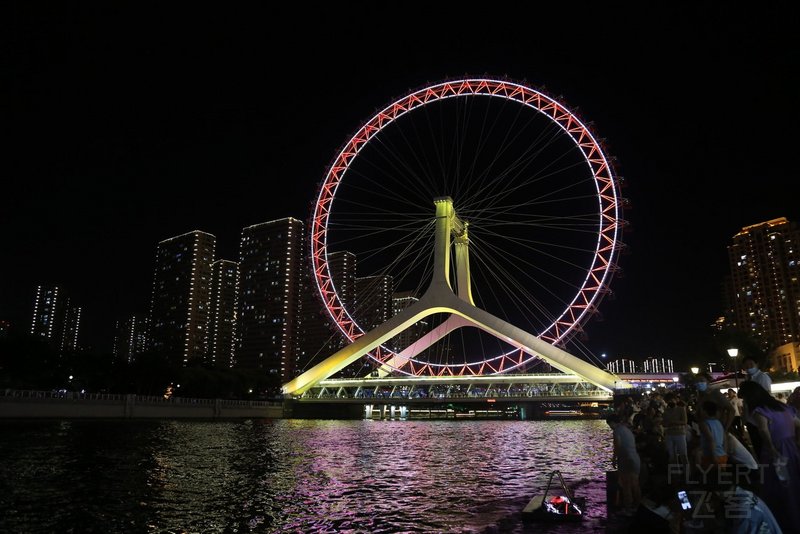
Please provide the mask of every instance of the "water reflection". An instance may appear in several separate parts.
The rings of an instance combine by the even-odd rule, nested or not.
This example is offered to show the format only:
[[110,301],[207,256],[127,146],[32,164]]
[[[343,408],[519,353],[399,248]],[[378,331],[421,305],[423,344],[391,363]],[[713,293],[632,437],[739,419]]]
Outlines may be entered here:
[[[604,475],[610,456],[610,433],[603,421],[412,421],[408,422],[265,420],[240,422],[59,422],[3,423],[0,429],[0,531],[221,532],[525,532],[519,511],[540,488],[550,469],[560,469],[571,484],[591,503],[586,523],[556,530],[579,532],[604,529],[605,505]],[[537,525],[526,530],[548,531]]]

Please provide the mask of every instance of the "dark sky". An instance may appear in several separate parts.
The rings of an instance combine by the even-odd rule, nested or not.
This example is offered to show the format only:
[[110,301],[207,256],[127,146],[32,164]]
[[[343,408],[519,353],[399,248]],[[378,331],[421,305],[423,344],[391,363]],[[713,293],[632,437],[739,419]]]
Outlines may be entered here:
[[576,4],[559,13],[517,14],[512,12],[463,14],[350,12],[207,11],[165,12],[113,7],[12,8],[5,18],[2,75],[3,181],[0,214],[4,243],[0,274],[0,317],[24,325],[29,322],[35,285],[41,281],[62,284],[84,305],[87,342],[110,348],[114,318],[147,310],[156,242],[195,228],[216,234],[218,256],[235,259],[241,227],[288,215],[306,219],[317,185],[338,148],[377,108],[423,84],[465,74],[503,76],[530,83],[578,110],[605,142],[628,186],[622,193],[632,201],[621,276],[613,281],[614,298],[602,302],[603,321],[589,324],[587,347],[614,357],[668,356],[682,359],[696,351],[721,308],[721,284],[727,269],[726,246],[740,227],[779,216],[800,220],[796,167],[798,114],[795,76],[799,65],[795,13],[753,11],[726,6],[723,14],[710,7],[674,8],[648,12],[594,8],[584,14]]

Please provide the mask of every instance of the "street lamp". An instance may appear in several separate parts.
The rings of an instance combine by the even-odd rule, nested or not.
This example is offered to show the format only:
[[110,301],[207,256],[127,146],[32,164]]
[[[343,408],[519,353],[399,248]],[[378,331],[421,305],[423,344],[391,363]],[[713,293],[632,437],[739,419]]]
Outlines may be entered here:
[[696,375],[699,373],[699,367],[698,367],[694,366],[696,367],[691,367],[690,369],[693,374]]
[[738,365],[736,359],[738,355],[738,348],[730,348],[726,350],[730,357],[734,359],[734,368],[735,372],[734,374],[735,382],[735,386],[738,391]]

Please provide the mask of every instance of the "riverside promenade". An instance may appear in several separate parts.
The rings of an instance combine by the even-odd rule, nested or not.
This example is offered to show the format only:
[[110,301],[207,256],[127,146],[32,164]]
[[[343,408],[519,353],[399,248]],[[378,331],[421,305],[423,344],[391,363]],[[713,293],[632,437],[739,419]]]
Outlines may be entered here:
[[68,392],[15,390],[0,390],[0,420],[17,419],[163,419],[175,418],[200,419],[273,418],[284,418],[284,405],[280,402],[212,399],[201,399],[178,397],[165,398],[156,396],[149,396]]

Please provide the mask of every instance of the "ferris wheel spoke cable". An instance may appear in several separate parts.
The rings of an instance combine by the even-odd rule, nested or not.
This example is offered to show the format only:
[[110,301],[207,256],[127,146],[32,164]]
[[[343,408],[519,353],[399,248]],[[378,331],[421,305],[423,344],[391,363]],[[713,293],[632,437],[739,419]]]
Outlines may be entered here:
[[[522,187],[529,187],[534,184],[585,164],[583,161],[563,165],[547,173],[545,171],[570,152],[563,152],[557,159],[538,171],[530,175],[524,180],[518,179],[540,152],[531,155],[530,160],[521,163],[525,165],[518,169],[509,167],[504,173],[498,174],[491,187],[481,192],[481,211],[493,209],[499,202],[508,197]],[[563,188],[557,189],[548,193],[548,197],[552,195],[574,186],[581,182],[574,181]],[[512,171],[517,171],[510,180],[506,178]],[[514,184],[516,180],[517,184],[509,187],[509,183]]]
[[494,119],[487,133],[485,128],[490,109],[490,106],[486,106],[480,132],[478,138],[478,145],[474,153],[472,162],[466,173],[467,186],[464,191],[465,201],[470,197],[469,189],[472,184],[476,165],[479,157],[498,123],[503,111],[508,104],[508,101],[504,99],[502,102],[502,108],[499,112],[494,114]]
[[[344,232],[338,232],[336,239],[330,239],[328,246],[329,249],[338,249],[347,244],[353,242],[358,242],[362,241],[367,237],[374,237],[389,232],[393,232],[397,228],[373,227],[368,227],[374,230],[367,233],[358,233],[351,237],[347,237],[348,233]],[[397,244],[403,244],[405,241],[413,239],[413,234],[408,234],[401,240],[390,241],[381,246],[379,249],[382,252],[391,247]],[[417,233],[421,230],[418,229],[413,232]]]
[[[393,123],[404,142],[406,146],[411,152],[415,161],[420,168],[426,175],[428,181],[420,180],[426,184],[430,184],[434,178],[434,174],[433,169],[424,150],[416,150],[411,144],[402,126],[402,120],[398,120]],[[430,198],[437,196],[434,191],[426,186],[424,187],[431,197]],[[415,133],[415,139],[420,139],[415,125],[412,120],[412,127]],[[424,162],[420,159],[419,154],[421,153],[424,159]],[[405,168],[411,168],[406,163]]]
[[[570,287],[577,291],[580,287],[558,276],[550,270],[546,270],[539,266],[539,264],[522,257],[515,257],[513,261],[508,261],[514,268],[520,271],[520,274],[533,280],[529,271],[523,270],[524,265],[546,275],[550,278],[561,283],[566,287]],[[540,249],[525,245],[521,245],[535,252],[539,255],[551,258],[561,263],[584,271],[585,267],[573,263],[551,254],[547,253]],[[503,257],[508,254],[507,250],[499,247],[493,243],[486,241],[482,245],[491,250],[493,254]],[[497,262],[496,258],[491,261]]]
[[[523,182],[512,183],[506,190],[502,190],[498,192],[493,196],[487,196],[480,201],[486,203],[485,207],[480,208],[479,217],[483,211],[493,210],[512,209],[515,207],[519,207],[544,203],[546,199],[558,193],[562,193],[572,188],[587,185],[577,181],[566,183],[563,187],[550,191],[546,194],[541,194],[528,199],[527,201],[515,204],[498,206],[497,204],[525,187],[529,187],[533,184],[562,172],[585,165],[585,162],[576,162],[561,168],[545,175],[532,176]],[[560,197],[550,201],[563,202],[576,198],[597,198],[595,194],[589,195],[584,194],[576,197]],[[520,196],[517,194],[517,198],[511,197],[517,200]],[[467,210],[471,207],[467,205]],[[584,182],[589,183],[588,179]]]
[[[510,300],[514,301],[520,312],[519,306],[523,307],[527,316],[539,321],[542,328],[548,326],[544,321],[554,322],[556,318],[539,300],[533,293],[516,278],[511,276],[505,268],[494,260],[491,255],[485,256],[478,254],[475,258],[487,266],[485,270],[494,280],[496,284],[505,289]],[[535,283],[548,291],[558,301],[566,305],[561,296],[557,295],[528,275],[528,273],[524,273]],[[493,284],[485,284],[490,288]],[[508,280],[513,287],[509,287]]]
[[[601,367],[603,367],[603,363],[598,359],[589,351],[585,347],[575,335],[569,340],[576,348],[580,348],[583,355]],[[551,322],[555,321],[555,317],[545,310],[542,309],[540,313],[544,315],[538,315],[531,311],[528,317],[531,324],[535,324],[538,319],[543,316]],[[516,297],[525,293],[529,294],[531,303],[535,303],[537,301],[526,290],[520,286],[516,292],[509,292],[509,295]],[[506,285],[504,279],[497,277],[497,284]],[[494,273],[490,269],[489,272]]]
[[[422,260],[422,256],[425,252],[426,246],[414,247],[414,244],[422,239],[426,240],[426,244],[432,240],[430,231],[419,232],[420,237],[416,237],[408,240],[408,246],[398,254],[396,261],[388,264],[384,269],[377,273],[373,273],[369,275],[378,277],[383,276],[391,276],[396,280],[398,285],[403,283],[418,261]],[[375,288],[374,284],[378,283],[377,277],[368,288],[368,292]],[[404,265],[403,269],[399,271],[393,271],[396,265]],[[370,254],[367,258],[382,253],[383,249]],[[414,257],[407,260],[404,258],[410,255],[414,251]]]
[[[423,239],[429,240],[431,237],[426,235],[426,228],[422,227],[407,235],[402,239],[389,242],[380,247],[375,248],[368,251],[359,251],[359,257],[362,261],[366,261],[376,256],[383,254],[392,249],[400,245],[405,245],[404,249],[396,255],[396,261],[393,263],[398,263],[402,261],[408,250],[414,249],[413,244]],[[383,229],[379,232],[373,232],[373,235],[387,231]],[[371,234],[361,234],[362,238],[366,235]],[[352,238],[352,240],[357,238]]]
[[429,222],[424,219],[418,219],[413,221],[407,221],[401,224],[397,224],[390,226],[370,224],[366,224],[368,221],[363,221],[365,224],[348,223],[346,224],[339,222],[330,225],[330,228],[334,228],[338,232],[343,233],[351,231],[367,229],[375,231],[371,235],[383,232],[392,232],[399,233],[398,231],[405,228],[410,229],[423,227],[422,222]]
[[[559,129],[551,123],[545,129],[549,135],[543,146],[538,146],[541,142],[542,134],[531,144],[527,147],[525,151],[514,160],[508,163],[502,171],[495,173],[488,183],[485,183],[486,177],[493,168],[496,163],[508,148],[505,143],[495,155],[493,160],[485,169],[481,175],[480,186],[468,199],[468,204],[480,195],[480,199],[485,195],[487,190],[490,191],[502,185],[506,182],[506,176],[513,170],[524,163],[526,166],[540,156],[544,150],[548,148],[554,141],[560,137],[559,133]],[[532,123],[534,118],[532,116],[526,125],[517,133],[512,141],[516,140],[528,126]]]
[[[417,193],[422,199],[430,196],[431,192],[428,185],[430,181],[429,177],[422,177],[406,162],[404,158],[400,157],[388,138],[384,139],[380,134],[376,134],[373,138],[383,150],[377,150],[373,151],[391,166],[401,179],[394,179],[395,182],[414,186]],[[386,152],[393,157],[397,164],[388,157],[384,152]],[[362,156],[368,161],[367,156]],[[398,163],[402,168],[398,169]]]
[[[469,206],[473,203],[475,199],[480,197],[480,196],[486,188],[482,181],[476,180],[474,184],[481,184],[474,192],[470,193],[468,187],[465,196],[464,206]],[[539,136],[533,141],[526,152],[519,156],[518,159],[523,157],[529,150],[533,150],[538,144],[540,139],[548,129],[543,130],[545,131],[540,132]],[[478,159],[476,158],[473,163],[473,165],[470,170],[470,175],[474,175],[474,165]],[[481,151],[483,146],[485,146],[487,139],[481,145]],[[485,171],[479,175],[485,178]],[[538,155],[544,148],[536,152],[535,155]],[[499,159],[499,155],[495,155],[495,160]]]
[[[410,206],[413,210],[420,209],[420,201],[424,199],[427,193],[418,187],[415,189],[409,189],[409,185],[417,186],[414,184],[409,184],[408,180],[399,179],[393,175],[385,175],[391,180],[376,180],[374,176],[366,174],[356,169],[352,169],[353,174],[364,179],[365,185],[348,182],[346,186],[347,191],[357,191],[366,193],[371,197],[378,196],[390,200],[392,204],[396,204],[398,209],[402,206]],[[418,196],[418,200],[414,201],[403,196],[399,198],[397,193],[398,187],[406,192],[410,192]],[[399,184],[393,188],[387,187],[392,184],[390,182]],[[379,192],[378,189],[384,193]]]
[[[409,165],[401,155],[403,152],[395,147],[390,137],[379,133],[374,138],[378,141],[381,146],[390,151],[395,160],[398,161],[409,175],[416,180],[424,196],[429,197],[434,191],[428,187],[430,186],[432,174],[430,166],[427,161],[424,164],[417,154],[419,152],[412,147],[404,131],[400,120],[397,120],[392,123],[393,129],[397,131],[402,139],[406,147],[410,149],[419,168],[423,175],[418,174],[411,165]],[[416,130],[416,126],[412,121],[412,127]],[[403,177],[403,172],[399,174]]]
[[[509,300],[517,310],[525,317],[528,324],[534,325],[539,329],[545,329],[548,325],[547,321],[553,322],[554,318],[551,312],[546,309],[544,305],[539,302],[538,299],[525,288],[520,286],[515,291],[508,287],[506,279],[494,275],[497,279],[493,282],[497,284],[497,288],[503,290],[507,298],[504,302],[500,302],[496,293],[490,295],[493,300],[498,301],[499,308],[503,310],[504,319],[509,321],[510,317],[508,307]],[[489,303],[486,296],[480,296],[481,301],[484,305]],[[482,284],[490,288],[494,287],[490,284]]]
[[[482,335],[478,337],[480,343],[481,351],[484,361],[492,358],[495,354],[508,352],[502,345],[499,339],[493,336],[491,337],[497,345],[496,351],[499,351],[490,353],[486,348],[484,344],[484,339]],[[479,301],[486,302],[485,297],[482,296],[480,290],[476,288],[476,292]],[[530,318],[534,320],[529,323],[534,324],[538,317],[533,313]],[[545,329],[546,324],[541,321],[541,327]],[[482,283],[480,287],[484,287]],[[503,318],[507,320],[507,317]]]
[[[590,254],[594,253],[594,248],[584,248],[575,246],[565,245],[537,240],[511,237],[507,235],[500,234],[488,229],[484,232],[502,241],[508,241],[521,246],[538,254],[546,256],[567,265],[583,270],[584,266],[578,265],[573,262],[547,252],[542,248],[538,248],[533,245],[541,245],[551,249],[570,250]],[[485,242],[486,246],[494,247],[498,250],[503,251],[494,245]]]
[[[465,217],[473,226],[481,228],[491,228],[499,226],[508,226],[534,228],[539,228],[553,230],[564,230],[576,232],[584,232],[586,228],[597,230],[597,213],[584,213],[566,216],[538,215],[532,215],[528,217],[531,220],[511,219],[503,219],[498,217],[494,217],[479,219],[477,223],[472,223],[473,219],[469,217]],[[594,231],[592,233],[596,234],[598,232]]]
[[[484,233],[492,233],[505,238],[505,234],[501,234],[495,229],[499,227],[524,228],[550,231],[557,230],[576,236],[583,234],[590,234],[597,235],[598,220],[596,214],[590,214],[590,218],[586,216],[535,218],[529,221],[522,220],[492,219],[477,220],[465,217],[469,221],[473,231],[476,235]],[[591,249],[594,250],[594,244]]]
[[539,300],[530,290],[519,282],[512,279],[507,275],[507,271],[500,266],[496,265],[492,267],[499,270],[501,274],[506,273],[506,277],[500,276],[490,271],[495,283],[506,292],[508,299],[512,301],[517,307],[518,311],[522,312],[531,317],[539,317],[542,321],[542,326],[546,326],[545,321],[553,322],[555,317]]
[[[445,176],[445,171],[444,162],[441,157],[442,153],[439,148],[435,137],[430,129],[429,118],[428,124],[434,148],[434,153],[436,156],[436,165],[433,164],[428,157],[422,141],[423,138],[417,127],[415,121],[410,121],[413,132],[413,139],[417,140],[418,149],[413,148],[401,128],[400,134],[404,137],[406,145],[410,148],[420,166],[422,164],[417,155],[419,153],[423,154],[425,161],[425,168],[427,171],[427,179],[426,188],[428,195],[427,203],[431,199],[441,195],[441,193],[437,193],[438,185],[437,176]],[[425,111],[427,117],[427,106],[422,106]],[[439,169],[434,168],[435,166]]]
[[[523,270],[522,266],[526,265],[560,282],[566,287],[578,289],[575,285],[567,281],[529,261],[522,259],[511,262],[511,266],[520,272],[520,274],[547,292],[553,297],[565,305],[569,303],[564,301],[562,297],[550,290],[548,286],[532,276],[530,272]],[[518,278],[512,276],[490,253],[483,256],[485,259],[486,263],[491,263],[492,267],[499,270],[507,278],[514,281]],[[493,244],[487,242],[485,245],[495,253],[499,252]],[[492,276],[497,276],[494,272]]]
[[[456,164],[454,180],[455,182],[455,191],[461,191],[461,178],[463,169],[461,164],[463,160],[463,155],[465,147],[465,142],[470,122],[472,105],[473,99],[465,99],[463,102],[463,120],[457,124],[456,131],[459,135],[457,136],[458,142],[458,149],[456,153]],[[456,116],[458,119],[458,105],[462,102],[456,98]]]
[[[484,183],[487,176],[489,176],[494,166],[510,146],[509,137],[522,113],[524,106],[518,106],[516,112],[510,125],[506,130],[502,140],[492,159],[483,171],[478,176],[474,181],[471,176],[471,181],[476,189],[474,193],[465,192],[465,196],[468,202],[471,195],[476,195],[485,189]],[[528,123],[515,134],[511,140],[515,140],[527,127],[534,119],[529,116]]]
[[[386,149],[373,151],[394,170],[393,174],[386,171],[386,166],[373,163],[369,156],[364,153],[360,160],[370,167],[379,171],[387,179],[387,183],[397,183],[407,193],[412,193],[421,200],[431,198],[427,180],[420,178],[415,171],[407,166],[405,161],[396,154],[393,150],[388,147],[388,143],[376,137],[376,142],[382,145]],[[360,170],[355,166],[351,165],[347,171],[362,178],[370,185],[379,182],[374,177]],[[387,152],[397,160],[406,169],[401,169],[383,152]],[[400,201],[417,207],[416,203],[401,196]],[[388,189],[390,194],[396,195],[396,190]]]
[[[549,206],[553,206],[562,203],[579,200],[596,200],[596,194],[584,194],[582,195],[575,195],[568,197],[562,197],[555,199],[544,199],[540,197],[533,197],[518,203],[506,205],[496,206],[489,210],[459,210],[464,217],[470,220],[484,220],[508,213],[510,211],[524,207]],[[571,218],[577,216],[587,218],[587,220],[597,220],[599,216],[599,212],[592,212],[588,214],[560,215],[561,218]],[[526,214],[526,217],[531,218],[542,217],[541,215],[531,214]],[[553,217],[549,215],[545,217]],[[485,213],[490,210],[490,213]]]
[[[437,158],[439,175],[445,175],[445,167],[444,162],[441,158],[442,151],[439,149],[439,145],[432,127],[432,120],[431,122],[429,111],[427,106],[422,106],[422,110],[426,119],[427,131],[434,149],[433,151]],[[422,136],[418,136],[417,139],[422,139]],[[418,132],[415,126],[415,132]]]

